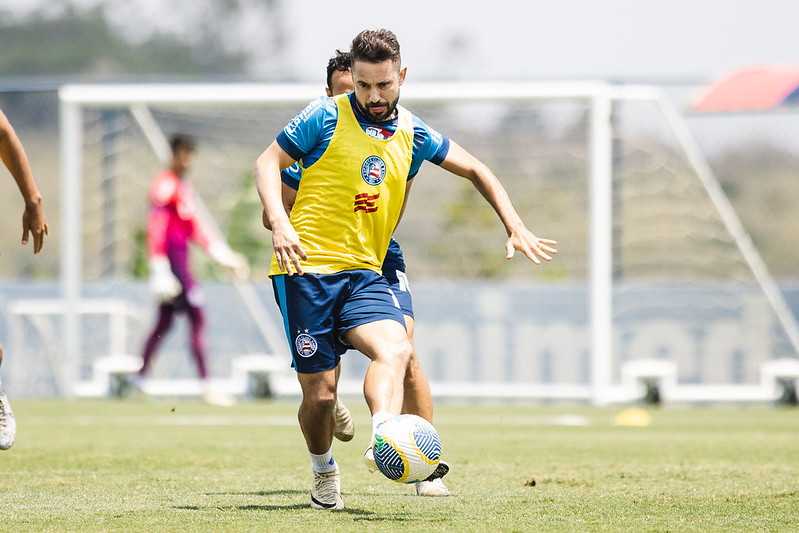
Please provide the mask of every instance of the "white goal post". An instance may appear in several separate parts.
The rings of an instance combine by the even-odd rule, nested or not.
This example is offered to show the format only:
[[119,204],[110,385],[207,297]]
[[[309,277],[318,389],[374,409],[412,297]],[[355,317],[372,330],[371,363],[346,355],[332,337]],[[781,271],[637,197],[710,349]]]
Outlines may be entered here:
[[[588,107],[589,201],[589,238],[590,401],[598,405],[629,399],[629,387],[613,383],[613,150],[614,136],[612,115],[614,102],[636,100],[654,103],[660,111],[742,255],[795,351],[799,354],[799,328],[781,293],[690,134],[674,104],[657,87],[618,85],[596,82],[539,83],[535,82],[449,82],[445,83],[413,83],[402,87],[402,103],[410,108],[430,103],[560,101],[581,101]],[[296,104],[298,109],[321,94],[321,88],[315,84],[232,84],[162,84],[66,85],[59,89],[61,169],[61,295],[64,301],[63,342],[67,369],[77,368],[79,343],[82,272],[82,213],[83,205],[82,114],[84,110],[96,108],[127,108],[143,129],[147,129],[149,106],[162,105],[232,107],[244,105],[262,106]],[[154,150],[164,157],[163,140],[152,134],[150,138]],[[253,298],[245,286],[240,289],[243,299]],[[251,302],[247,305],[253,313],[258,314],[258,304]],[[259,316],[255,319],[264,322],[265,316]],[[682,397],[690,401],[690,393]]]

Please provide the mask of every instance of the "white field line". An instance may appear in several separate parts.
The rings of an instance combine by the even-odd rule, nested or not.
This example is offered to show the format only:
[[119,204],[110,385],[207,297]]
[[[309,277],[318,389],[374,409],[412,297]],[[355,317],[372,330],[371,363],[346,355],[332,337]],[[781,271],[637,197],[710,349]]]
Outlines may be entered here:
[[[121,415],[107,416],[95,416],[85,415],[60,418],[56,421],[45,417],[26,419],[25,424],[32,426],[54,425],[79,426],[190,426],[297,426],[298,422],[295,416],[246,416],[224,415],[201,415],[126,416]],[[538,426],[587,426],[592,424],[588,418],[580,415],[561,415],[553,416],[517,417],[499,420],[486,417],[463,419],[448,418],[442,421],[435,421],[437,427],[453,426],[510,426],[515,427]]]

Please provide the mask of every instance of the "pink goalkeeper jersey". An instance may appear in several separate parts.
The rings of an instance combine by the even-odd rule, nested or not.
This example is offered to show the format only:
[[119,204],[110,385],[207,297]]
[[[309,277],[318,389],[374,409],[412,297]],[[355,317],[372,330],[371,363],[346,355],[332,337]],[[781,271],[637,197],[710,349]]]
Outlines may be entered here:
[[210,246],[209,234],[202,226],[195,214],[191,187],[170,170],[164,170],[155,176],[149,191],[150,207],[148,226],[148,244],[149,256],[165,256],[169,258],[172,269],[187,291],[193,284],[188,264],[188,241],[193,240],[206,249]]

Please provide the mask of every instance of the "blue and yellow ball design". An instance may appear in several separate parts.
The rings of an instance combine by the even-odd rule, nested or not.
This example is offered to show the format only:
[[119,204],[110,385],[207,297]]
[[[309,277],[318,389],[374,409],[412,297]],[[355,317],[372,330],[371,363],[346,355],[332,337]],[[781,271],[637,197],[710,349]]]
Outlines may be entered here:
[[394,481],[404,483],[413,483],[424,480],[432,474],[438,465],[441,455],[441,440],[435,428],[427,420],[415,415],[397,415],[379,425],[374,436],[375,441],[373,447],[374,459],[379,469],[385,476]]

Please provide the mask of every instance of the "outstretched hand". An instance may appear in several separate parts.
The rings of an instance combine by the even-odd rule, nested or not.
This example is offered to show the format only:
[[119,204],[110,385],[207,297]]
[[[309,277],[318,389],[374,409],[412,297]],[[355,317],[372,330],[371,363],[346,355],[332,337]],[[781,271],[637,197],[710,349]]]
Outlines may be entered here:
[[542,239],[537,237],[524,227],[522,230],[512,232],[506,243],[506,259],[510,260],[514,255],[516,250],[523,253],[535,264],[541,264],[539,257],[547,261],[551,261],[550,254],[556,254],[558,250],[553,246],[557,245],[557,241],[549,239]]
[[28,244],[29,235],[33,235],[33,250],[35,255],[42,249],[45,235],[49,234],[47,222],[41,205],[26,207],[22,217],[22,223],[23,231],[21,243],[24,245]]

